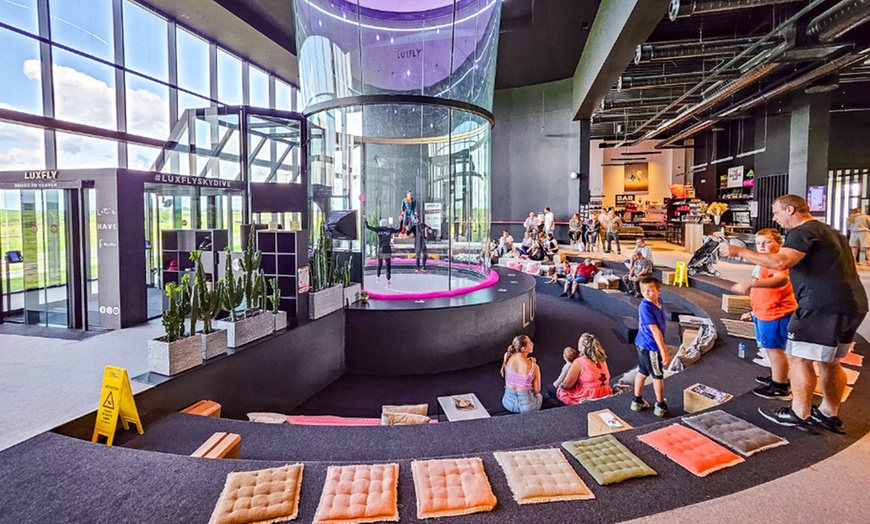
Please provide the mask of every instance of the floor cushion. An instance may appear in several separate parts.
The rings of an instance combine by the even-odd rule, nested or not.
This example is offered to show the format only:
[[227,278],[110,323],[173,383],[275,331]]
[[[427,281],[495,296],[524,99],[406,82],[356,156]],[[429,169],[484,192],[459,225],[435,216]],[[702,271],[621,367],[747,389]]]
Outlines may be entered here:
[[409,413],[424,416],[428,416],[428,403],[423,404],[409,405],[382,405],[382,414],[389,413]]
[[210,518],[209,524],[246,524],[253,523],[264,524],[295,519],[297,515],[304,464],[295,464],[276,468],[253,471],[231,473],[227,476],[226,483]]
[[431,421],[428,416],[409,413],[383,413],[381,419],[381,425],[389,426],[398,425],[410,425],[427,424]]
[[249,421],[262,423],[281,424],[287,423],[287,419],[286,415],[278,413],[262,412],[252,412],[247,414]]
[[594,495],[580,478],[559,449],[544,449],[493,453],[504,472],[517,504],[526,504],[556,501],[594,499]]
[[580,462],[580,463],[600,485],[614,484],[632,478],[657,475],[657,473],[630,451],[612,435],[604,435],[580,441],[565,442],[561,445]]
[[377,418],[344,417],[328,415],[291,415],[286,417],[288,423],[292,424],[301,425],[341,426],[377,426],[381,425],[381,420]]
[[638,439],[654,448],[675,462],[699,477],[704,477],[716,471],[744,462],[743,458],[737,455],[703,435],[678,423],[640,436]]
[[314,519],[314,523],[360,523],[384,521],[398,521],[399,517],[397,504],[398,464],[376,464],[372,465],[352,465],[328,467],[325,483]]
[[756,453],[787,444],[788,441],[776,435],[722,410],[716,410],[698,415],[684,418],[682,422],[745,456],[750,456]]
[[417,517],[421,519],[437,517],[452,516],[491,511],[497,503],[480,458],[453,459],[418,461],[411,462],[417,503]]

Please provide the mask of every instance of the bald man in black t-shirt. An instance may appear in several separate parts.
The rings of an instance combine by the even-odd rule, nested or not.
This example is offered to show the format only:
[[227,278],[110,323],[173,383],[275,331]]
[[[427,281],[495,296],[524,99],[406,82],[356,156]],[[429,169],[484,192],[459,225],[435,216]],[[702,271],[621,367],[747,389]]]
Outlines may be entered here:
[[[804,199],[796,195],[786,195],[776,199],[772,205],[773,218],[781,226],[789,230],[784,244],[778,253],[763,253],[725,244],[720,249],[720,255],[738,257],[767,268],[778,270],[788,269],[798,306],[789,323],[786,352],[789,360],[793,398],[791,407],[772,409],[758,408],[762,415],[777,424],[807,428],[813,422],[836,433],[845,433],[838,412],[847,379],[839,361],[849,352],[853,337],[868,311],[867,295],[859,278],[847,239],[835,229],[813,218]],[[819,407],[811,404],[816,383],[814,361],[819,365],[823,400]]]

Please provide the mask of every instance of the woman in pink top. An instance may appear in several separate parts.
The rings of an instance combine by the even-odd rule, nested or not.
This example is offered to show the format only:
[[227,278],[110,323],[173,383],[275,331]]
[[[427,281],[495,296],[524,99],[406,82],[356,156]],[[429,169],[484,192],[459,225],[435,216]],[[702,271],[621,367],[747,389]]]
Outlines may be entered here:
[[610,376],[606,363],[606,355],[599,341],[591,333],[584,333],[578,341],[579,355],[571,364],[557,390],[557,398],[566,405],[578,404],[583,401],[605,397],[611,395],[612,391],[609,384]]
[[540,410],[542,402],[542,396],[540,392],[540,370],[534,359],[529,356],[533,351],[534,345],[528,336],[520,335],[515,337],[505,353],[501,374],[505,379],[505,393],[503,399],[503,407],[513,413],[522,413]]

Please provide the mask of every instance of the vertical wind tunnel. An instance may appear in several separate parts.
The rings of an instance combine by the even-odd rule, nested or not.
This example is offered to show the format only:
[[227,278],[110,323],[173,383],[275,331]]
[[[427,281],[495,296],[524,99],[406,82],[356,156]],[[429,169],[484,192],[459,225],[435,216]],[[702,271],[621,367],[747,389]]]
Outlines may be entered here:
[[[336,240],[334,248],[363,255],[363,286],[375,296],[402,298],[458,294],[492,282],[489,257],[492,105],[502,0],[294,0],[296,34],[303,101],[309,129],[309,201],[312,232],[319,230],[331,210],[357,210],[369,225],[376,226],[384,219],[396,231],[414,222],[413,211],[425,225],[416,229],[426,233],[426,271],[416,272],[419,239],[398,233],[392,240],[392,279],[389,287],[384,274],[377,282],[378,236],[360,221],[358,240]],[[402,207],[409,190],[413,205]]]

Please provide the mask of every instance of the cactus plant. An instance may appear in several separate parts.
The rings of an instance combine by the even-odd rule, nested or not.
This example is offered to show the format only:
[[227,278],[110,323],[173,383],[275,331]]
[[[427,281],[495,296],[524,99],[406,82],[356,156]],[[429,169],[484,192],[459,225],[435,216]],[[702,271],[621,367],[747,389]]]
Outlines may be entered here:
[[246,309],[252,309],[257,298],[257,294],[254,288],[262,256],[261,252],[256,250],[256,240],[255,227],[251,227],[247,245],[240,263],[241,268],[244,272],[244,293]]
[[230,321],[237,322],[236,310],[241,304],[243,299],[244,293],[243,281],[242,277],[234,277],[231,265],[230,250],[228,246],[225,250],[227,254],[227,261],[224,281],[222,286],[221,301],[222,309],[228,312],[230,316]]
[[280,310],[280,305],[281,291],[277,284],[277,280],[275,278],[271,278],[269,281],[271,292],[268,297],[268,299],[271,303],[272,307],[272,314],[278,314]]
[[264,273],[260,271],[255,279],[253,289],[253,293],[255,300],[255,304],[256,308],[264,312],[268,310],[267,303],[268,292]]
[[313,252],[313,257],[309,260],[311,284],[311,291],[315,292],[323,290],[331,286],[336,283],[335,269],[335,262],[331,256],[332,249],[330,236],[322,231],[316,242]]
[[196,263],[197,267],[192,294],[191,317],[202,320],[203,324],[203,334],[209,334],[213,332],[212,323],[222,309],[223,297],[224,289],[223,282],[219,280],[213,284],[213,288],[209,290],[206,280],[206,276],[204,270],[201,260],[202,251],[192,251],[189,258]]
[[165,332],[165,342],[174,342],[184,337],[184,326],[185,318],[191,310],[189,275],[184,275],[179,284],[169,283],[166,286],[166,293],[169,299],[169,308],[163,313],[162,322]]

